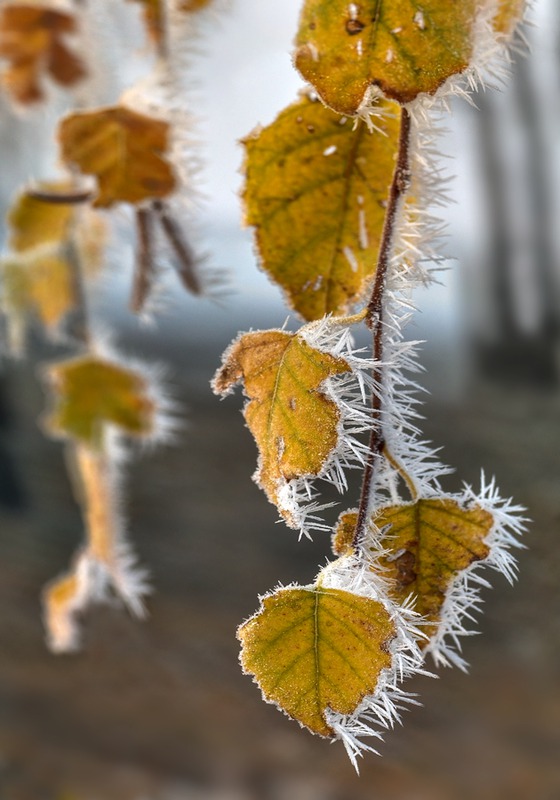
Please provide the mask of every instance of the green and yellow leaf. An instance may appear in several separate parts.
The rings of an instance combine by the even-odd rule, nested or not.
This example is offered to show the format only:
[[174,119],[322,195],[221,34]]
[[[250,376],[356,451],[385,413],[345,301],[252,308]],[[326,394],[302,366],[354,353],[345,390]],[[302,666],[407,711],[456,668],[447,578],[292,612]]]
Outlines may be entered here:
[[85,356],[56,363],[48,368],[46,374],[54,392],[54,408],[47,421],[47,426],[52,433],[72,438],[93,448],[99,448],[103,440],[103,426],[108,423],[117,426],[127,435],[141,437],[151,434],[154,428],[155,404],[151,398],[147,381],[141,374],[93,355]]
[[477,9],[477,0],[423,0],[420,4],[415,0],[361,0],[353,4],[343,0],[305,0],[296,41],[295,63],[302,76],[313,85],[325,103],[339,113],[352,115],[357,112],[371,86],[376,86],[388,98],[404,103],[410,102],[421,93],[432,94],[451,76],[468,68],[472,52],[472,31]]
[[512,35],[517,24],[521,21],[526,4],[524,0],[499,0],[498,6],[498,10],[494,18],[493,23],[494,30],[499,34],[501,34],[508,38]]
[[257,481],[272,502],[278,505],[278,494],[281,487],[291,480],[303,476],[317,476],[339,441],[338,426],[340,415],[337,405],[321,391],[321,384],[329,377],[350,371],[350,367],[345,360],[317,350],[295,334],[272,330],[245,334],[232,345],[225,355],[223,366],[216,374],[213,385],[216,393],[225,394],[239,382],[243,382],[246,394],[250,399],[243,411],[260,453]]
[[313,732],[326,737],[334,733],[326,720],[327,709],[344,714],[353,713],[364,697],[375,692],[381,670],[391,667],[390,644],[396,633],[389,614],[380,602],[339,590],[316,587],[282,589],[263,599],[260,611],[239,628],[238,637],[242,643],[241,662],[245,673],[253,674],[267,701],[275,703],[289,715]]
[[380,544],[392,554],[380,560],[392,587],[391,594],[394,600],[401,604],[411,595],[415,596],[414,609],[426,618],[430,624],[423,629],[430,637],[437,630],[444,601],[455,578],[472,564],[488,557],[490,551],[486,539],[493,525],[493,515],[478,506],[463,508],[454,500],[448,498],[434,499],[421,499],[412,504],[391,506],[381,509],[373,518],[373,523],[380,529],[388,528]]
[[389,190],[394,170],[400,131],[399,107],[390,101],[381,101],[379,108],[388,114],[375,122],[378,129],[371,131],[361,121],[355,130],[351,121],[341,117],[305,95],[282,112],[271,125],[246,139],[246,185],[244,195],[247,223],[255,226],[262,267],[285,291],[291,305],[305,320],[316,320],[329,313],[342,314],[362,298],[375,273]]
[[94,202],[96,207],[109,207],[118,202],[140,203],[146,200],[166,197],[174,190],[176,182],[172,167],[167,158],[169,143],[169,124],[165,121],[140,114],[123,106],[113,106],[92,111],[71,114],[60,122],[59,135],[63,158],[69,164],[76,165],[84,174],[96,176],[98,184],[98,194]]
[[[71,204],[47,202],[24,191],[18,198],[7,214],[7,221],[10,228],[9,247],[18,252],[26,251],[42,245],[63,243],[67,238],[74,215],[75,207]],[[68,187],[68,183],[42,183],[39,188],[48,191],[56,192]]]
[[0,12],[0,57],[8,62],[0,77],[2,84],[17,102],[24,104],[30,104],[40,101],[44,98],[42,80],[45,75],[49,75],[57,84],[70,87],[85,77],[86,69],[81,59],[68,48],[65,40],[67,36],[75,33],[77,28],[75,17],[70,14],[37,4],[14,3],[4,5]]
[[23,316],[29,313],[35,313],[45,327],[50,330],[55,329],[62,319],[77,303],[76,289],[71,267],[67,260],[55,253],[39,253],[25,258],[12,257],[5,259],[0,266],[3,288],[3,304],[9,315]]

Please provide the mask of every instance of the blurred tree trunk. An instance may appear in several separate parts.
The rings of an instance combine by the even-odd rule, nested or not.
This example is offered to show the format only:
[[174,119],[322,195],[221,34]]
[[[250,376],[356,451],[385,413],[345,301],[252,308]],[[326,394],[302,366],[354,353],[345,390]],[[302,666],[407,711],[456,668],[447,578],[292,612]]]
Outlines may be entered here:
[[[483,375],[505,380],[554,385],[558,380],[558,343],[560,328],[560,315],[554,246],[554,226],[551,209],[549,180],[550,172],[549,158],[543,130],[544,120],[532,80],[528,60],[519,57],[514,69],[512,100],[522,139],[522,158],[514,165],[505,165],[502,155],[506,133],[501,112],[492,94],[482,94],[477,100],[480,110],[477,115],[478,147],[486,197],[489,257],[485,267],[488,272],[489,311],[492,323],[490,330],[476,336],[477,365]],[[525,295],[529,286],[533,305],[531,325],[524,324],[519,311],[531,300]],[[521,202],[516,204],[509,201],[512,187],[522,192]],[[516,267],[516,260],[522,259],[518,265],[526,271],[522,281]],[[516,169],[515,182],[506,172],[511,169]],[[525,232],[526,242],[520,239],[519,228]],[[520,221],[518,207],[527,218]],[[520,253],[516,252],[520,242],[524,245]]]

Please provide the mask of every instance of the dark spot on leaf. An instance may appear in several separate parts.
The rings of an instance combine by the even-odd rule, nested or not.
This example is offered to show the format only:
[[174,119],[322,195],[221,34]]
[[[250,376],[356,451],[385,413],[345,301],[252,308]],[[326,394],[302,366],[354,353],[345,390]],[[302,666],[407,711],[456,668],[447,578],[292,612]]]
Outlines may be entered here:
[[416,559],[414,554],[407,550],[395,560],[395,564],[397,572],[396,578],[400,586],[404,588],[414,582],[417,576],[414,570]]
[[355,35],[361,33],[365,27],[365,23],[357,19],[350,18],[346,22],[346,30],[349,35]]

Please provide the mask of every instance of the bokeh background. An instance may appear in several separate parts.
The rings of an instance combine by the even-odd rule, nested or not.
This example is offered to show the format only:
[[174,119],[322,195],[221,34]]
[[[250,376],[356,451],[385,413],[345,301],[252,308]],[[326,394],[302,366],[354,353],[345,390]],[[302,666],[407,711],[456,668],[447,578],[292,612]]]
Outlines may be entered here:
[[[151,327],[140,323],[126,312],[131,256],[126,248],[113,258],[111,279],[98,286],[96,305],[126,353],[167,364],[167,385],[180,406],[183,426],[172,445],[143,453],[129,467],[126,504],[131,538],[154,578],[147,623],[132,622],[118,606],[97,608],[87,617],[84,652],[57,658],[46,651],[40,616],[40,588],[67,565],[82,536],[81,517],[70,488],[61,446],[44,438],[36,424],[44,403],[36,372],[37,361],[57,356],[32,334],[28,361],[1,363],[0,388],[0,800],[503,800],[557,800],[560,796],[560,291],[560,10],[556,0],[535,0],[530,57],[515,60],[507,89],[478,96],[479,111],[455,102],[441,149],[451,155],[453,205],[444,211],[450,234],[443,248],[449,256],[440,284],[417,294],[418,313],[407,334],[424,340],[425,432],[457,471],[446,483],[454,491],[463,479],[477,485],[481,468],[497,478],[503,494],[524,503],[533,521],[520,560],[520,580],[513,590],[500,575],[493,577],[494,590],[485,592],[480,635],[464,641],[471,674],[448,670],[410,683],[424,704],[404,714],[404,727],[388,735],[379,757],[366,757],[358,779],[340,746],[313,738],[265,703],[237,663],[236,625],[257,608],[257,596],[280,582],[309,582],[330,551],[326,536],[298,543],[294,533],[277,524],[275,511],[251,481],[257,452],[240,415],[241,397],[218,402],[207,386],[225,347],[238,331],[282,325],[288,313],[278,292],[257,269],[249,232],[242,230],[239,198],[241,149],[236,142],[258,123],[268,124],[301,87],[289,58],[298,12],[298,0],[234,0],[227,11],[208,18],[190,57],[201,166],[200,242],[211,266],[228,269],[230,290],[216,301],[190,299],[170,278],[164,308]],[[15,118],[1,99],[2,211],[22,179],[47,172],[53,157],[49,115]],[[143,35],[132,5],[115,23],[137,47],[138,59],[127,64],[122,84],[146,67]],[[121,52],[115,47],[106,57],[118,64]],[[358,489],[354,482],[347,504],[354,505]]]

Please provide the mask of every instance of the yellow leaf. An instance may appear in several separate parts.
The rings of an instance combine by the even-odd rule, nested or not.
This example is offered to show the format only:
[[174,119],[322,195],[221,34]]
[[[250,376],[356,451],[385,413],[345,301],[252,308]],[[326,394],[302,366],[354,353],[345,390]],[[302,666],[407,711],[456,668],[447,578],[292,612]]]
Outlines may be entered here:
[[55,407],[48,420],[48,427],[54,433],[74,438],[91,447],[97,448],[101,445],[104,423],[110,423],[117,426],[128,435],[137,436],[149,435],[154,428],[155,402],[150,398],[146,379],[137,373],[93,355],[86,356],[60,362],[49,367],[46,374],[53,387],[55,396]]
[[385,217],[385,207],[394,170],[399,138],[400,123],[397,105],[385,100],[378,106],[389,115],[376,121],[378,129],[370,132],[363,122],[355,130],[351,121],[341,117],[307,96],[285,109],[271,125],[245,140],[247,181],[244,195],[248,224],[256,226],[256,236],[263,267],[272,278],[283,287],[293,308],[307,320],[319,319],[327,313],[342,314],[361,299],[375,273],[379,246]]
[[139,203],[148,199],[167,197],[175,187],[175,179],[171,165],[166,158],[168,148],[169,126],[167,122],[138,113],[121,106],[113,106],[89,112],[82,112],[69,115],[60,123],[59,136],[64,160],[79,167],[82,173],[95,176],[98,182],[98,194],[94,202],[96,207],[109,207],[118,202]]
[[239,628],[238,637],[242,643],[241,663],[245,672],[254,675],[266,699],[277,704],[290,716],[315,733],[325,736],[334,734],[326,719],[327,708],[343,714],[351,714],[365,696],[374,693],[381,670],[391,666],[390,644],[395,635],[395,629],[388,613],[380,602],[339,590],[315,587],[282,589],[263,599],[260,611]]
[[303,77],[312,84],[327,105],[343,114],[355,114],[371,86],[377,86],[386,97],[404,103],[411,102],[420,93],[433,93],[452,75],[464,71],[468,66],[472,51],[471,35],[477,7],[477,0],[421,0],[361,0],[353,4],[343,0],[305,0],[297,37],[296,65]]
[[494,30],[499,34],[510,37],[514,30],[516,25],[522,18],[524,9],[526,4],[524,0],[499,0],[498,6],[498,10],[494,18],[493,23]]
[[3,299],[7,311],[19,315],[34,311],[47,329],[55,328],[67,312],[76,305],[77,300],[75,284],[70,264],[58,254],[39,253],[24,259],[14,257],[7,259],[0,264],[3,280]]
[[[9,245],[11,249],[21,252],[41,245],[48,244],[60,243],[66,240],[74,214],[74,206],[70,204],[47,202],[24,192],[18,198],[7,214],[7,221],[11,230]],[[41,184],[40,189],[60,190],[68,184],[49,184]]]
[[[272,502],[278,505],[279,491],[288,482],[296,477],[318,475],[338,441],[338,424],[340,413],[335,403],[320,390],[321,385],[328,377],[350,371],[350,367],[345,360],[322,352],[313,348],[297,335],[273,330],[245,334],[226,352],[222,368],[217,372],[213,385],[216,393],[225,394],[237,383],[243,381],[246,395],[250,398],[244,409],[245,418],[259,448],[260,456],[256,480]],[[290,524],[289,514],[280,507],[280,511]]]
[[374,524],[380,529],[389,526],[380,544],[392,553],[389,557],[380,560],[392,585],[391,594],[398,603],[402,603],[412,594],[415,598],[414,609],[425,617],[431,625],[422,629],[431,636],[437,629],[443,604],[454,579],[470,565],[487,557],[490,551],[485,541],[493,525],[493,515],[477,506],[462,508],[455,500],[444,499],[421,499],[409,505],[390,506],[380,510],[373,518]]
[[27,105],[43,99],[42,76],[47,73],[54,81],[63,86],[71,86],[86,76],[86,71],[83,63],[79,57],[69,50],[64,41],[66,36],[76,32],[76,21],[72,15],[39,5],[12,4],[4,6],[0,13],[0,56],[10,62],[1,75],[1,81],[16,101]]

